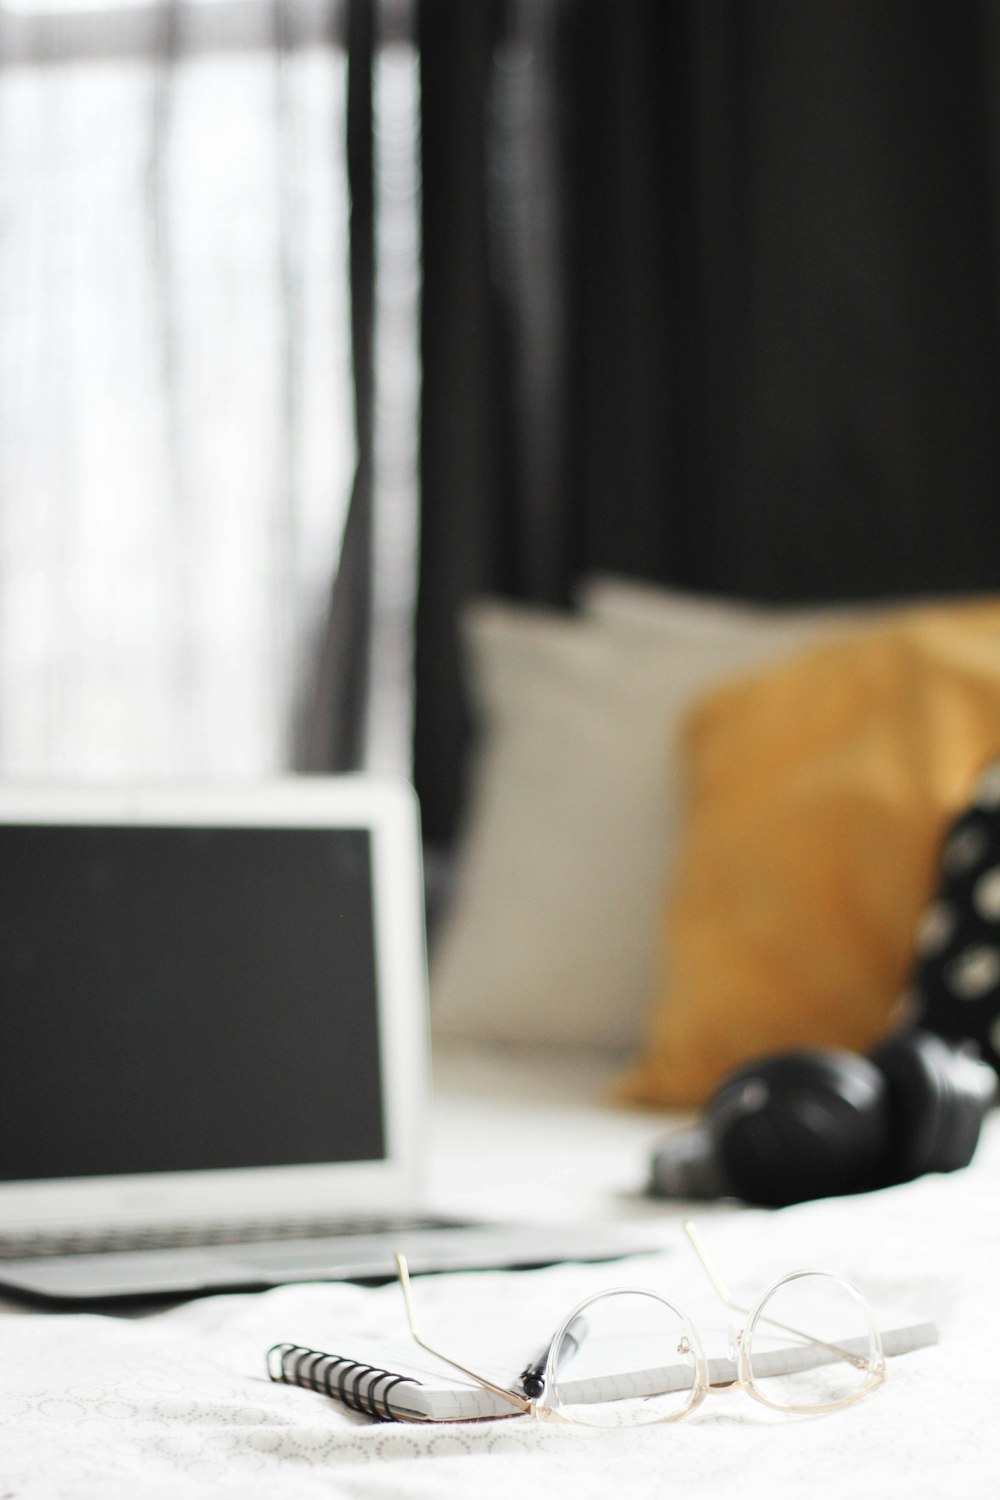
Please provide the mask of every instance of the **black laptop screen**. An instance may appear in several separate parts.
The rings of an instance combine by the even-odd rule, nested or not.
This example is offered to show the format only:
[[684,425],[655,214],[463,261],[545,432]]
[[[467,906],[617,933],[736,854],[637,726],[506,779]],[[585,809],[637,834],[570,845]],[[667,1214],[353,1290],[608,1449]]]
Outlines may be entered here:
[[362,829],[3,826],[0,834],[0,1180],[380,1159],[385,1149],[377,1016],[370,833]]

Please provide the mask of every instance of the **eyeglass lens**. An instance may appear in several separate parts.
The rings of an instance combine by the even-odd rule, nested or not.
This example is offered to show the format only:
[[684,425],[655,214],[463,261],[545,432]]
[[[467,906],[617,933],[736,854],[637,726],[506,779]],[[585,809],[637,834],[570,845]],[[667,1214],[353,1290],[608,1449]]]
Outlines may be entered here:
[[746,1332],[750,1378],[754,1388],[770,1405],[795,1410],[817,1409],[847,1401],[857,1396],[872,1377],[878,1362],[878,1347],[866,1306],[854,1289],[833,1275],[808,1273],[780,1281]]
[[565,1324],[553,1341],[545,1397],[548,1404],[574,1420],[592,1425],[614,1427],[640,1425],[681,1415],[691,1402],[697,1381],[697,1339],[681,1314],[656,1295],[626,1291],[608,1293],[591,1300],[567,1324],[572,1327],[572,1337],[564,1337]]

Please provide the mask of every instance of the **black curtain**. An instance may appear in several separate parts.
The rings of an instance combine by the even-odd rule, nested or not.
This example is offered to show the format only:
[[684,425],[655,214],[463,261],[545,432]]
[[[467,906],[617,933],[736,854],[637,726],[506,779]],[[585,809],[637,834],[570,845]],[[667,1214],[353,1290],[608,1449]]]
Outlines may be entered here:
[[420,0],[424,248],[421,580],[417,615],[415,773],[429,839],[448,841],[461,804],[465,728],[455,624],[464,599],[481,592],[562,604],[586,570],[614,570],[683,587],[775,602],[944,594],[1000,589],[1000,253],[1000,5],[984,0]]

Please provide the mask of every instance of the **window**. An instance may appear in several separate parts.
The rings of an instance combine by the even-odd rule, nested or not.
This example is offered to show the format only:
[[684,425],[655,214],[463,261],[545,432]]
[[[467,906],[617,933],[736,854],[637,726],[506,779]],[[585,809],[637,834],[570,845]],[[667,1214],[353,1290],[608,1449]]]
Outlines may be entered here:
[[[347,258],[348,201],[344,146],[346,67],[338,0],[189,0],[185,4],[24,2],[0,12],[0,50],[5,61],[0,90],[0,772],[9,775],[264,773],[288,765],[293,717],[335,569],[354,463]],[[379,75],[405,118],[412,109],[415,71],[409,50],[387,50]],[[382,403],[413,399],[416,372],[405,353],[384,386]],[[389,483],[387,556],[405,540],[407,500],[393,502]],[[382,610],[391,623],[407,590],[398,588]],[[412,326],[395,343],[412,348]]]

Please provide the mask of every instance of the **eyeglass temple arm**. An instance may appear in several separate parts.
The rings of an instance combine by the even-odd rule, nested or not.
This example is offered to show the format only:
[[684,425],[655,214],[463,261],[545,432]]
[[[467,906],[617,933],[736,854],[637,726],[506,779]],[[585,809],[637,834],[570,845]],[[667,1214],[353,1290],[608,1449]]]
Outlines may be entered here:
[[706,1248],[696,1227],[692,1221],[684,1221],[683,1229],[696,1255],[722,1301],[733,1310],[745,1313],[749,1310],[733,1298]]
[[[746,1314],[750,1310],[733,1298],[706,1248],[696,1227],[692,1221],[685,1221],[682,1228],[721,1300],[733,1310]],[[762,1320],[799,1339],[829,1351],[858,1368],[867,1368],[867,1362],[850,1351],[829,1343],[801,1330],[765,1315]]]
[[419,1347],[485,1389],[513,1405],[519,1410],[526,1413],[531,1409],[531,1402],[516,1392],[495,1383],[475,1372],[426,1343],[417,1332],[412,1301],[408,1266],[405,1256],[400,1252],[394,1252],[397,1274],[403,1297],[409,1331],[412,1337]]

